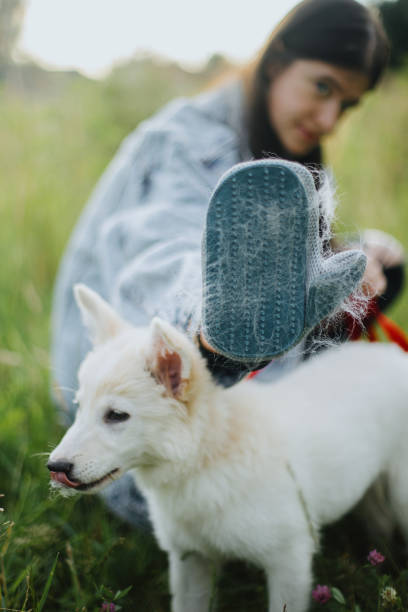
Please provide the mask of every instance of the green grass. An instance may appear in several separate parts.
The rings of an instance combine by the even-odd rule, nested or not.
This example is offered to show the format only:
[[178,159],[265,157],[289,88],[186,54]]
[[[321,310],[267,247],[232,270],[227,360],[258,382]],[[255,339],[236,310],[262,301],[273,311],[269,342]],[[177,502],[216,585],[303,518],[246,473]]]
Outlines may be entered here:
[[[407,249],[408,245],[408,174],[407,170],[408,148],[408,140],[405,135],[408,129],[408,109],[407,105],[408,85],[408,72],[390,77],[377,92],[369,94],[361,109],[350,115],[341,127],[338,134],[332,139],[328,147],[330,161],[333,167],[338,185],[338,195],[340,204],[338,208],[339,220],[338,227],[339,231],[356,231],[362,228],[379,228],[394,235]],[[408,331],[408,293],[406,292],[391,311],[392,318]]]
[[[124,609],[163,612],[169,608],[166,559],[149,536],[134,531],[107,512],[99,498],[87,497],[72,500],[50,497],[45,454],[63,435],[49,396],[49,320],[52,288],[59,260],[70,232],[87,196],[123,137],[144,117],[177,92],[151,77],[143,82],[148,95],[138,98],[138,89],[117,78],[103,83],[73,82],[59,98],[32,101],[0,89],[0,262],[0,492],[6,495],[0,501],[6,512],[0,515],[0,609],[48,611],[99,610],[103,601],[114,601]],[[360,111],[349,117],[329,146],[329,157],[339,181],[340,202],[338,228],[381,227],[408,244],[408,175],[405,166],[408,155],[408,104],[408,80],[403,75],[391,78],[384,88],[369,98]],[[349,610],[367,612],[379,610],[379,591],[384,581],[395,586],[402,599],[401,610],[408,606],[408,577],[398,541],[393,548],[366,538],[357,519],[347,519],[324,533],[322,551],[315,563],[316,583],[334,585],[345,595],[346,606],[332,600],[326,606],[326,610]],[[258,612],[265,608],[265,590],[261,572],[242,564],[231,564],[221,579],[220,610]],[[365,557],[369,549],[378,548],[388,557],[383,567],[368,567]],[[407,304],[404,295],[391,315],[408,330]],[[178,85],[183,94],[197,88],[197,79]]]

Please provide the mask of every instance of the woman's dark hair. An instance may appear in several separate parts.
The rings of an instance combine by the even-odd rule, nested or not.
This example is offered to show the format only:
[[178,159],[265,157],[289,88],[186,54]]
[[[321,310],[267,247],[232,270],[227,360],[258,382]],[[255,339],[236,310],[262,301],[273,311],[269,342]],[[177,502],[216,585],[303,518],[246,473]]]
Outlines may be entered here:
[[386,68],[389,54],[389,44],[381,23],[375,13],[355,0],[304,0],[287,15],[274,31],[257,60],[251,67],[245,76],[247,89],[249,142],[252,153],[256,159],[271,154],[298,160],[303,163],[320,165],[322,160],[321,148],[318,146],[306,156],[300,159],[289,155],[284,150],[269,121],[266,100],[269,87],[275,78],[296,59],[318,60],[340,67],[364,73],[369,78],[369,89],[374,88]]

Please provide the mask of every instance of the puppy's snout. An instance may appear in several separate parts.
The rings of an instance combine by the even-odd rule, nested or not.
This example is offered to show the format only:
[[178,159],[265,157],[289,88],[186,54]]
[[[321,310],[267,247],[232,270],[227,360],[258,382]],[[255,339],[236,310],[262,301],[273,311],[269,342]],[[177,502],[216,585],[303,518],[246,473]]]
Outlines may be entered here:
[[57,461],[49,461],[47,466],[50,471],[51,480],[71,488],[76,488],[80,485],[79,481],[75,480],[72,475],[74,464],[64,459]]
[[51,472],[60,472],[64,473],[68,476],[69,476],[73,468],[73,464],[68,461],[64,459],[61,460],[53,462],[48,462],[47,467]]

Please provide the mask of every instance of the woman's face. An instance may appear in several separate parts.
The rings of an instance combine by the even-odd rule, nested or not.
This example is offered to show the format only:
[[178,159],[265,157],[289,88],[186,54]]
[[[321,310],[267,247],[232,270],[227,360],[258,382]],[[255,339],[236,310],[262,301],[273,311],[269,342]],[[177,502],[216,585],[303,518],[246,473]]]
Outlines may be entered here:
[[306,155],[319,144],[322,137],[332,132],[340,118],[346,109],[358,104],[361,97],[368,88],[369,84],[368,77],[363,73],[331,65],[324,62],[311,60],[296,60],[272,81],[267,94],[267,104],[269,119],[282,144],[287,151],[295,155]]

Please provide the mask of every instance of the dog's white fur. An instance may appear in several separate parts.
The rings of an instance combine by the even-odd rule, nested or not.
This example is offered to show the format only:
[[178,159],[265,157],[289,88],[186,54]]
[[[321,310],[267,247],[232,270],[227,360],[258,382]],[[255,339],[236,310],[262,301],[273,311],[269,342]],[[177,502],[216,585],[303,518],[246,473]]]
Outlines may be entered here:
[[[302,612],[308,608],[312,583],[311,564],[316,545],[315,536],[321,526],[336,520],[354,506],[380,475],[386,477],[394,517],[408,538],[408,358],[395,346],[351,343],[315,357],[278,383],[263,385],[249,380],[226,390],[214,384],[195,345],[164,321],[154,319],[149,329],[134,328],[125,322],[94,292],[82,285],[76,287],[76,298],[95,345],[82,364],[79,374],[78,409],[76,420],[51,455],[50,462],[64,460],[74,464],[72,478],[85,483],[95,482],[118,467],[115,478],[130,470],[147,498],[158,543],[169,554],[173,611],[178,612],[207,612],[209,604],[213,567],[225,558],[244,558],[266,569],[270,612],[282,612],[285,604],[288,612]],[[104,423],[104,415],[111,409],[131,415],[126,422]],[[90,489],[91,493],[101,488],[110,477]],[[62,484],[54,483],[59,489],[68,489]]]

